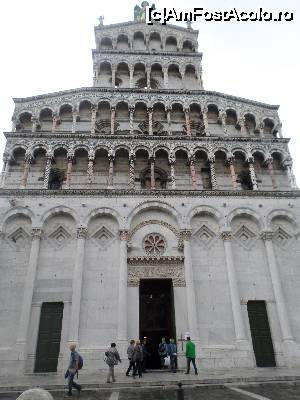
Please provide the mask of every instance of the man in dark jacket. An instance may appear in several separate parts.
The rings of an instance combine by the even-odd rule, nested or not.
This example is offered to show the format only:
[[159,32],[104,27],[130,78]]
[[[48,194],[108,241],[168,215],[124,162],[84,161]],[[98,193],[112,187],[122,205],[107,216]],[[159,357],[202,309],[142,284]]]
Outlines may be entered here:
[[133,369],[134,371],[134,364],[135,366],[133,359],[133,354],[135,345],[135,341],[131,339],[130,344],[127,349],[127,353],[129,362],[129,366],[126,373],[126,376],[129,376],[130,370]]
[[66,376],[68,377],[68,396],[72,396],[72,387],[76,388],[79,393],[80,393],[82,389],[81,385],[77,384],[74,380],[76,374],[79,368],[79,355],[77,351],[76,353],[76,344],[70,344],[69,348],[71,353],[70,354],[70,359],[68,369]]
[[177,346],[175,342],[174,338],[170,338],[170,343],[166,346],[168,346],[168,354],[170,357],[170,363],[171,371],[175,373],[176,373],[177,367]]

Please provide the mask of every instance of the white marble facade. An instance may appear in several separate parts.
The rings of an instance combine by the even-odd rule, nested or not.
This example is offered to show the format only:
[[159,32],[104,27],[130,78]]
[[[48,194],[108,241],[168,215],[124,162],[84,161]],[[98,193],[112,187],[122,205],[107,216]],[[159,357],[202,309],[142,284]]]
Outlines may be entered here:
[[[116,341],[123,355],[129,338],[139,338],[139,280],[148,278],[173,279],[176,334],[177,340],[188,331],[196,343],[200,368],[211,369],[256,366],[247,311],[247,301],[264,300],[266,304],[277,366],[300,365],[299,345],[300,341],[299,198],[286,139],[282,138],[278,107],[203,90],[201,63],[202,54],[197,52],[197,31],[172,26],[151,28],[139,22],[96,27],[96,48],[93,52],[94,87],[16,100],[12,132],[5,133],[7,139],[0,191],[0,373],[6,375],[34,372],[41,307],[44,302],[64,302],[58,372],[64,371],[68,358],[68,343],[76,341],[85,360],[84,374],[104,367],[103,352],[112,341]],[[153,255],[146,251],[145,238],[158,234],[163,241],[163,251]],[[52,183],[51,171],[55,169],[63,178]],[[179,342],[179,363],[183,367],[184,359]]]

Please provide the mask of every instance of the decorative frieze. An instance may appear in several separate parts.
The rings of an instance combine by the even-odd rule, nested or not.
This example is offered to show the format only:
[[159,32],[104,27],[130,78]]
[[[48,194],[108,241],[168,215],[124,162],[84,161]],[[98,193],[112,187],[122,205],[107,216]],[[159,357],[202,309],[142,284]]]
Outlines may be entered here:
[[163,260],[159,265],[149,265],[149,263],[145,265],[135,266],[128,264],[128,286],[139,286],[140,279],[172,279],[173,285],[175,287],[185,287],[185,282],[184,269],[182,259],[180,265],[165,264]]

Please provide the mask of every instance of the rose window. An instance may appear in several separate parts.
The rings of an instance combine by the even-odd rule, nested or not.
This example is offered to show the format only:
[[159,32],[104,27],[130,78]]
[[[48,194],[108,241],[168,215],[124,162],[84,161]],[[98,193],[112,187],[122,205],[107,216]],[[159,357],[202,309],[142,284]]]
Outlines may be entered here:
[[166,244],[164,239],[160,234],[154,233],[150,233],[152,234],[147,235],[144,240],[144,246],[145,252],[149,255],[154,256],[158,256],[164,253],[164,252],[166,248]]

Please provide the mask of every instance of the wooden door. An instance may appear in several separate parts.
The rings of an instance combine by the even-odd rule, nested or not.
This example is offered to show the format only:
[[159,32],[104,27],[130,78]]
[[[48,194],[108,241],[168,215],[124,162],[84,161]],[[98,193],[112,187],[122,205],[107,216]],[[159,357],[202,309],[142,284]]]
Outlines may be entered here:
[[254,352],[255,353],[256,363],[258,367],[275,367],[276,365],[273,345],[265,301],[248,301],[247,306],[249,320],[251,333]]
[[62,326],[63,310],[64,304],[60,302],[54,303],[43,303],[41,311],[36,357],[35,367],[34,372],[56,372],[57,368],[58,358],[60,350],[61,332]]

